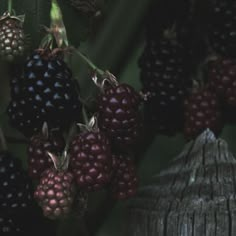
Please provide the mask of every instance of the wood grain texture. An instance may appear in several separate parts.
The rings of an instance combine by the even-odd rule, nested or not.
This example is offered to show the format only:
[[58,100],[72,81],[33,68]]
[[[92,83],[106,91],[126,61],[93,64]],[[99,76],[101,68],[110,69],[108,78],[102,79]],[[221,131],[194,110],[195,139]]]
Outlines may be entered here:
[[235,177],[236,165],[236,161],[234,157],[228,150],[227,143],[221,139],[216,139],[211,131],[207,130],[193,142],[187,144],[182,153],[174,159],[168,168],[155,177],[153,183],[141,189],[136,198],[131,202],[129,211],[128,222],[126,229],[125,235],[130,236],[228,236],[232,236],[236,235],[236,181]]

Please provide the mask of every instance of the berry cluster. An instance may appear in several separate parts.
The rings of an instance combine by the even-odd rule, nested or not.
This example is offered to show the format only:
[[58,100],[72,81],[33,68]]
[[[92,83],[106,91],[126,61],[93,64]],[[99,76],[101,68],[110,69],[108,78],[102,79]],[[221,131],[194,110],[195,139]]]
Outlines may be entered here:
[[[234,1],[220,1],[216,0],[211,2],[210,7],[210,18],[207,25],[207,37],[209,42],[207,54],[207,59],[205,65],[206,84],[204,89],[193,98],[193,96],[187,99],[187,106],[185,114],[186,119],[185,130],[188,137],[195,137],[202,131],[207,128],[212,129],[217,136],[221,130],[224,124],[229,121],[235,123],[234,110],[236,106],[236,64],[235,59],[236,55],[235,44],[236,40],[235,33],[235,14],[236,6]],[[193,123],[195,123],[195,127],[193,130]]]
[[[31,137],[31,142],[29,148],[29,173],[39,182],[36,188],[34,196],[43,210],[44,215],[49,218],[54,219],[67,216],[70,212],[76,200],[77,190],[84,192],[98,191],[108,186],[111,191],[111,195],[116,199],[124,199],[134,195],[137,188],[137,177],[135,171],[135,165],[131,158],[126,155],[112,155],[112,146],[104,132],[96,127],[90,122],[81,133],[75,135],[69,143],[68,153],[60,151],[61,147],[55,139],[43,139],[38,136]],[[51,153],[52,150],[57,152],[57,156]],[[49,162],[49,155],[51,159]]]
[[[104,72],[105,78],[102,82],[101,90],[97,98],[97,121],[96,127],[91,122],[83,130],[65,144],[64,136],[67,132],[66,128],[77,122],[81,116],[81,103],[79,99],[78,88],[72,79],[72,74],[63,59],[63,51],[57,48],[53,50],[47,49],[35,50],[22,67],[17,64],[12,67],[10,84],[11,90],[11,100],[7,110],[11,124],[30,139],[28,147],[28,172],[30,177],[36,181],[37,185],[34,195],[42,208],[45,216],[52,219],[67,216],[72,209],[78,191],[88,192],[95,191],[108,187],[113,197],[117,199],[124,199],[130,197],[137,191],[137,177],[134,170],[134,164],[128,154],[137,143],[140,132],[142,117],[139,110],[141,97],[129,84],[119,84],[109,72]],[[113,153],[118,153],[116,166],[112,165],[115,157]]]
[[[100,70],[81,53],[72,47],[62,48],[69,45],[60,10],[55,0],[53,4],[55,9],[51,15],[51,26],[41,44],[40,49],[34,50],[22,66],[17,59],[23,56],[26,46],[23,28],[23,19],[11,15],[14,11],[4,14],[0,19],[0,58],[15,63],[11,64],[10,83],[11,99],[7,108],[9,123],[29,139],[28,150],[28,174],[35,182],[34,196],[46,217],[50,219],[65,218],[77,205],[84,212],[84,202],[80,201],[80,196],[86,196],[92,192],[107,189],[114,199],[126,199],[133,196],[137,190],[138,182],[135,166],[134,153],[145,125],[160,134],[172,135],[179,131],[183,131],[187,139],[193,139],[208,127],[217,135],[221,132],[227,113],[236,107],[236,36],[235,32],[236,20],[236,4],[231,0],[215,0],[210,2],[210,21],[206,23],[204,34],[198,32],[197,42],[193,39],[196,35],[188,27],[197,25],[184,23],[185,17],[191,21],[197,15],[194,8],[198,1],[184,1],[192,4],[188,9],[193,15],[185,14],[186,7],[180,15],[172,5],[171,14],[162,13],[160,9],[157,15],[161,15],[162,20],[155,20],[156,9],[152,9],[148,28],[146,45],[138,63],[141,73],[142,92],[139,94],[127,83],[119,83],[111,73]],[[29,213],[33,206],[33,202],[30,181],[17,160],[8,151],[0,152],[0,185],[2,186],[0,194],[0,234],[9,233],[13,235],[23,232],[23,236],[27,227]],[[75,52],[92,67],[94,75],[93,80],[100,90],[96,98],[96,107],[92,112],[95,116],[85,125],[79,124],[82,114],[86,120],[86,109],[91,106],[82,104],[79,86],[72,77],[72,73],[64,59],[64,52]],[[101,14],[99,0],[66,0],[70,5],[85,15],[93,17]],[[189,50],[189,45],[197,45],[200,41],[205,47],[205,54],[199,49],[200,58],[195,58],[197,49]],[[76,123],[81,129],[73,135],[67,130]],[[144,99],[143,114],[139,111]],[[102,83],[98,83],[98,75],[102,77]],[[165,1],[159,5],[168,6]],[[153,21],[160,23],[157,28]],[[172,19],[179,16],[181,20]],[[188,33],[193,34],[188,39]],[[81,106],[84,105],[84,115]],[[201,39],[202,35],[208,38]],[[170,21],[165,17],[170,16]],[[202,78],[207,74],[207,79]],[[198,86],[194,86],[196,81]]]
[[[186,19],[192,25],[196,23],[195,20],[199,20],[198,15],[199,5],[201,9],[209,7],[207,13],[209,18],[204,26],[198,26],[197,31],[204,27],[202,35],[192,29],[185,28],[189,24],[183,24],[176,26],[171,30],[164,30],[164,33],[157,32],[158,30],[153,29],[153,22],[148,22],[148,27],[146,45],[143,53],[139,61],[139,66],[141,70],[140,76],[144,93],[147,94],[147,100],[144,107],[144,112],[146,119],[146,123],[151,123],[151,128],[156,127],[157,133],[168,135],[174,134],[178,131],[183,131],[187,139],[191,139],[197,137],[204,129],[209,128],[218,136],[223,127],[225,121],[235,121],[235,112],[231,112],[235,109],[236,103],[236,63],[235,59],[236,55],[235,44],[235,14],[236,4],[232,1],[220,1],[216,0],[204,5],[199,4],[193,5]],[[195,46],[199,51],[193,50],[189,50],[189,45]],[[151,19],[158,16],[152,11]],[[175,23],[179,20],[176,18]]]
[[[0,151],[0,184],[1,188],[0,197],[0,234],[3,235],[25,235],[25,236],[34,234],[39,236],[38,232],[43,233],[39,228],[42,222],[42,227],[43,225],[42,217],[39,213],[39,209],[34,205],[33,196],[32,185],[31,181],[22,167],[20,161],[16,158],[8,151]],[[32,229],[30,224],[37,219],[38,224]]]
[[[81,106],[78,97],[78,92],[71,79],[72,74],[58,52],[42,49],[34,52],[27,60],[22,71],[20,67],[16,66],[12,69],[11,92],[11,100],[7,110],[11,124],[24,134],[30,138],[28,149],[28,174],[38,183],[34,196],[42,208],[45,216],[53,219],[65,216],[69,213],[76,195],[76,189],[86,192],[99,190],[110,186],[112,196],[117,199],[130,197],[136,192],[137,184],[137,179],[134,169],[134,163],[128,158],[126,153],[130,152],[138,140],[141,126],[141,115],[139,109],[141,97],[129,84],[119,84],[108,74],[97,100],[97,106],[98,128],[89,128],[74,137],[68,145],[68,154],[65,158],[70,158],[67,168],[61,157],[65,147],[65,143],[62,133],[69,124],[76,122],[81,115]],[[112,166],[113,159],[112,155],[118,151],[125,154],[118,154],[116,167]],[[55,155],[54,160],[49,154]],[[59,165],[54,161],[58,159]],[[124,184],[125,180],[129,181]]]

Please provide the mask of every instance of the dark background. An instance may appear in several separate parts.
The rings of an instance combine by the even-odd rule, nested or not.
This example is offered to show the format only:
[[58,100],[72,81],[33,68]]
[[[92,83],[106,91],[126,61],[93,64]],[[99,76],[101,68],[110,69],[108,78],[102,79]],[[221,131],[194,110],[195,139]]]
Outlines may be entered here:
[[[91,27],[86,17],[69,7],[64,1],[60,0],[66,26],[68,30],[68,36],[73,45],[78,46],[79,42],[81,51],[90,57],[95,64],[102,69],[108,69],[118,77],[119,81],[124,81],[132,85],[137,89],[140,89],[139,74],[139,70],[137,63],[145,44],[145,20],[148,15],[148,8],[151,0],[111,0],[107,1],[103,11],[102,17],[94,20]],[[186,141],[180,133],[174,137],[156,136],[145,153],[138,169],[140,180],[140,186],[149,183],[153,175],[155,175],[168,164],[168,161],[178,154],[182,149]],[[18,14],[26,13],[26,18],[25,25],[27,33],[31,35],[33,47],[37,46],[39,35],[39,24],[48,25],[49,7],[49,0],[13,0],[13,2]],[[96,217],[105,219],[96,226],[99,228],[97,236],[115,236],[121,235],[126,223],[125,217],[126,207],[130,203],[125,201],[117,203],[113,209],[106,215],[102,213]],[[21,138],[20,134],[8,126],[7,119],[4,113],[9,99],[9,95],[8,78],[6,72],[6,65],[0,64],[0,121],[7,135],[9,135]],[[75,75],[78,79],[82,89],[82,93],[84,97],[91,95],[91,91],[95,88],[88,75],[88,69],[79,58],[73,57],[71,61],[73,70]],[[62,236],[65,235],[69,236],[78,235],[78,225],[76,221],[69,220],[67,221],[58,223],[58,235]],[[236,136],[235,133],[236,129],[232,126],[228,126],[224,128],[221,138],[226,139],[232,152],[236,152],[235,140]],[[24,161],[26,160],[26,145],[20,144],[10,144],[10,149],[20,158]],[[99,204],[103,193],[91,197],[89,202],[91,209]],[[0,8],[2,14],[6,9],[6,1],[0,1]],[[104,213],[110,207],[109,203],[104,205]],[[171,5],[171,0],[167,2]]]

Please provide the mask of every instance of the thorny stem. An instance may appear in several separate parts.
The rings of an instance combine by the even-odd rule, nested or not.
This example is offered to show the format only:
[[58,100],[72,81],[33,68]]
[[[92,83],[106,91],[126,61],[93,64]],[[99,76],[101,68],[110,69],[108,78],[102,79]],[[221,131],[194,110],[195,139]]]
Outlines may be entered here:
[[105,72],[97,67],[97,66],[93,64],[91,60],[89,59],[77,49],[74,49],[76,53],[82,60],[88,64],[88,66],[98,74],[101,76],[104,76]]
[[8,0],[8,12],[11,13],[12,13],[12,4],[13,4],[12,0]]

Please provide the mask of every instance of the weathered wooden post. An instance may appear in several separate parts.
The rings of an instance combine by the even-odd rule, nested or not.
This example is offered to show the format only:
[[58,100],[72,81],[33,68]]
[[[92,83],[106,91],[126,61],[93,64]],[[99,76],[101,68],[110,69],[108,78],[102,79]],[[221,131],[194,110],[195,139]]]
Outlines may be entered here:
[[178,157],[174,159],[169,167],[158,175],[150,185],[142,189],[130,205],[126,236],[236,236],[236,161],[233,155],[229,152],[227,144],[224,140],[215,138],[214,134],[211,131],[207,130],[193,142],[188,143],[183,151]]

